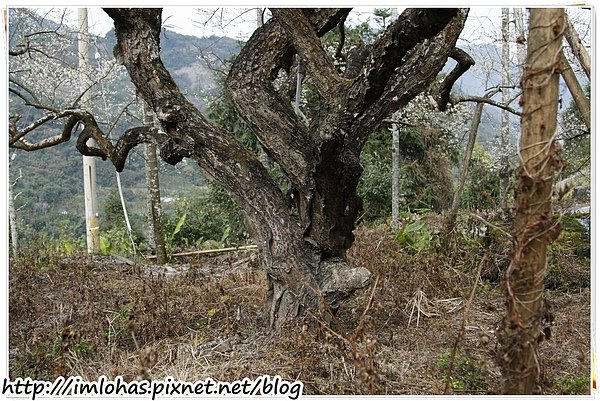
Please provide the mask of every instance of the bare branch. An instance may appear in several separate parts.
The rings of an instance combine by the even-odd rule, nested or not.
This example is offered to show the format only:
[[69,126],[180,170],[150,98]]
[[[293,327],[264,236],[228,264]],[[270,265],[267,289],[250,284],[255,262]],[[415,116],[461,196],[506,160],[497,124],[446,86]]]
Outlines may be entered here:
[[18,118],[11,122],[9,129],[9,146],[11,146],[32,131],[50,121],[55,119],[55,115],[47,114],[25,127],[19,131],[16,126]]
[[[575,127],[572,127],[567,130],[562,132],[561,139],[565,141],[573,140],[590,135],[590,130],[588,129],[583,129]],[[577,132],[577,133],[571,136],[566,135],[572,132]]]
[[[63,26],[66,10],[63,10],[58,26],[54,29],[44,29],[24,34],[23,35],[23,39],[25,39],[26,44],[18,44],[15,46],[19,49],[9,49],[9,56],[18,56],[35,51],[42,52],[31,44],[31,39],[37,36],[46,35],[55,35],[61,38],[65,38],[67,36],[60,32],[63,29],[64,25]],[[39,16],[32,13],[27,10],[26,13],[29,17],[35,20],[39,20]],[[43,25],[44,17],[41,18],[40,25]],[[12,37],[11,40],[12,43]]]
[[450,93],[454,84],[468,69],[476,63],[471,56],[464,51],[456,47],[450,54],[450,57],[454,59],[457,63],[454,69],[446,76],[439,89],[439,96],[437,100],[438,108],[441,111],[445,111],[448,103],[450,100]]
[[25,44],[27,45],[17,45],[17,47],[21,48],[18,50],[12,50],[14,49],[9,50],[9,56],[19,56],[28,52],[30,48],[29,45],[29,43]]
[[[46,138],[34,143],[29,141],[24,138],[27,133],[31,132],[31,130],[25,130],[22,132],[18,132],[15,127],[11,127],[10,133],[11,139],[9,143],[10,147],[11,147],[27,151],[33,151],[50,147],[70,140],[72,132],[78,121],[77,117],[73,116],[69,116],[69,117],[63,128],[62,132],[56,135]],[[38,123],[35,128],[36,128],[49,121],[68,116],[66,115],[59,116],[57,115],[53,116],[49,115],[45,117],[52,117],[50,118],[44,118],[42,123],[39,119]]]
[[9,92],[14,94],[23,100],[25,105],[28,106],[35,108],[39,110],[43,110],[48,111],[52,113],[59,113],[61,112],[57,109],[51,106],[43,104],[40,102],[33,102],[29,100],[26,96],[16,89],[14,88],[9,88]]
[[450,97],[450,104],[455,104],[463,102],[467,102],[484,103],[494,106],[507,111],[517,116],[521,116],[521,112],[518,111],[508,105],[501,103],[490,98],[486,96],[472,96],[467,96]]
[[[210,71],[218,73],[219,75],[226,76],[227,72],[229,69],[232,63],[229,61],[221,59],[217,54],[211,52],[211,53],[206,54],[203,49],[196,45],[195,47],[199,52],[202,59],[206,64],[207,67]],[[219,67],[215,66],[210,56],[212,56],[222,65]]]
[[338,24],[339,33],[340,37],[338,45],[336,49],[335,55],[334,57],[341,60],[345,61],[348,59],[347,58],[346,54],[343,54],[342,51],[345,44],[345,24],[346,16],[344,16],[340,21]]
[[13,77],[9,77],[9,83],[11,83],[22,89],[28,93],[31,97],[32,99],[27,99],[21,92],[9,87],[9,91],[16,95],[22,99],[27,102],[31,102],[31,100],[33,100],[32,104],[33,103],[40,103],[39,99],[37,97],[31,89],[26,85],[19,80]]
[[[168,145],[169,139],[166,134],[160,134],[155,128],[147,127],[129,129],[121,136],[114,146],[97,124],[95,119],[89,112],[78,109],[70,109],[55,113],[47,114],[25,128],[18,130],[16,124],[12,124],[9,131],[9,146],[15,148],[27,151],[33,151],[51,147],[69,141],[79,124],[83,124],[83,130],[79,135],[76,147],[82,155],[100,157],[105,160],[110,159],[118,172],[122,171],[130,150],[139,144],[151,142],[163,147]],[[68,118],[60,133],[32,143],[26,139],[26,135],[48,122],[58,120]],[[98,147],[91,147],[87,145],[88,139],[94,139]]]
[[[368,135],[379,122],[401,107],[405,105],[426,87],[433,82],[445,63],[449,54],[456,46],[456,42],[463,27],[467,15],[466,10],[460,10],[456,16],[439,32],[431,38],[415,45],[404,55],[400,66],[398,60],[386,60],[390,63],[396,63],[386,84],[380,90],[379,97],[367,105],[362,105],[366,98],[361,90],[371,91],[376,89],[362,89],[364,83],[358,78],[349,94],[351,109],[364,110],[364,112],[356,114],[352,129],[352,135],[348,137],[348,146],[361,148],[366,141]],[[390,46],[394,46],[398,39],[390,39]],[[405,36],[406,32],[398,31],[396,35]],[[386,71],[391,66],[379,66]],[[408,75],[412,79],[405,79]]]

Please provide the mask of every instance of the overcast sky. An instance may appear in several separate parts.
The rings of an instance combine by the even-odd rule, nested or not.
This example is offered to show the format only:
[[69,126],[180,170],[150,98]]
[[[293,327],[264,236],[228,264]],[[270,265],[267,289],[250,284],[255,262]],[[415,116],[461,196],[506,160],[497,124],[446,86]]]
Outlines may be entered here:
[[[238,7],[214,8],[202,8],[185,6],[163,7],[163,25],[168,29],[182,34],[200,36],[227,36],[237,39],[245,40],[249,37],[256,27],[257,14],[255,9]],[[463,36],[473,40],[478,36],[488,33],[500,24],[500,7],[472,7],[470,14],[470,22],[465,28]],[[112,20],[97,6],[88,7],[90,29],[92,33],[102,36],[112,28]],[[349,23],[356,23],[375,19],[372,11],[376,8],[390,8],[385,6],[361,6],[355,7],[349,19]],[[73,7],[68,16],[68,21],[72,26],[76,26],[77,12]]]
[[[235,39],[246,40],[256,28],[257,10],[249,5],[245,7],[226,6],[221,8],[211,7],[204,8],[184,6],[163,7],[163,26],[167,29],[182,34],[198,36],[227,36]],[[460,38],[472,43],[482,41],[488,42],[495,39],[493,35],[500,36],[501,8],[486,6],[471,6],[469,17]],[[94,34],[103,36],[113,27],[112,21],[102,10],[98,5],[88,7],[90,31]],[[356,23],[375,19],[372,11],[376,8],[390,8],[389,4],[380,6],[355,6],[348,20],[349,23]],[[77,9],[72,5],[68,17],[68,21],[74,28],[77,24]],[[56,8],[55,12],[62,13],[63,8]],[[589,19],[590,11],[583,12]],[[51,10],[45,6],[44,11]],[[478,4],[486,4],[484,0]],[[228,0],[223,0],[226,4]]]

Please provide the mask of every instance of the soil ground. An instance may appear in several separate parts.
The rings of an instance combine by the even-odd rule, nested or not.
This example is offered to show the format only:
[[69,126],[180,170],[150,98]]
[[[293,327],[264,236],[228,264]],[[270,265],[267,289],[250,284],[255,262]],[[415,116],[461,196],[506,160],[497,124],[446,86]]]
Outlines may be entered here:
[[[33,253],[10,263],[10,376],[50,380],[59,375],[78,375],[87,380],[120,375],[129,380],[143,378],[162,379],[166,376],[192,381],[211,377],[216,380],[230,381],[267,374],[304,382],[304,394],[449,394],[500,394],[501,379],[495,330],[505,311],[503,293],[493,271],[505,262],[506,253],[491,250],[481,277],[475,277],[484,252],[480,242],[455,247],[451,254],[441,255],[434,251],[410,252],[393,240],[384,228],[358,229],[356,243],[348,257],[351,264],[367,267],[378,276],[377,286],[365,289],[340,309],[329,330],[310,315],[271,333],[262,318],[262,305],[266,295],[266,280],[253,251],[218,256],[189,258],[166,268],[133,263],[118,257],[77,257],[41,259]],[[590,362],[590,300],[588,259],[561,254],[556,260],[570,269],[576,269],[586,280],[573,275],[576,284],[545,291],[554,319],[550,338],[541,343],[539,359],[543,369],[542,392],[546,394],[589,394]],[[465,334],[458,348],[448,386],[445,390],[450,354],[458,335],[465,316]],[[464,308],[474,284],[475,292],[471,308]]]

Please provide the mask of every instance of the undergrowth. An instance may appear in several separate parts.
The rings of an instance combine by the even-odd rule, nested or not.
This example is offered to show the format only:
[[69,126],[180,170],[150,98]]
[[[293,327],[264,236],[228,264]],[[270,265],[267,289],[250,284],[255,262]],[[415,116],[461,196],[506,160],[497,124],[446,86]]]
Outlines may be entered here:
[[563,395],[577,395],[590,394],[590,378],[589,374],[577,375],[576,376],[568,374],[553,377],[551,389],[553,393]]
[[454,393],[467,393],[471,394],[486,393],[487,387],[483,361],[479,358],[474,358],[467,353],[464,349],[460,349],[455,356],[452,372],[448,374],[451,356],[452,353],[450,349],[446,349],[438,358],[436,364],[439,371],[439,376],[443,383],[450,382],[450,386]]
[[[479,283],[463,342],[454,364],[451,383],[454,393],[498,393],[499,371],[494,361],[496,342],[493,331],[504,311],[502,292],[491,278],[480,284],[475,274],[482,252],[489,250],[491,257],[503,253],[502,240],[488,239],[495,231],[490,229],[483,235],[469,233],[470,227],[480,227],[480,221],[464,219],[458,222],[467,231],[459,231],[454,239],[455,250],[444,255],[433,241],[418,250],[392,234],[386,225],[356,229],[356,244],[348,251],[348,264],[365,267],[377,277],[377,285],[362,291],[341,307],[329,326],[310,314],[286,325],[277,332],[270,332],[263,318],[263,306],[267,293],[266,279],[255,254],[242,253],[226,256],[188,258],[182,274],[168,278],[162,274],[150,274],[140,265],[120,265],[109,259],[105,262],[38,243],[18,258],[10,261],[9,306],[9,369],[10,377],[28,377],[50,380],[59,375],[78,375],[91,381],[101,375],[112,377],[120,375],[127,379],[176,377],[181,380],[196,380],[210,376],[217,380],[233,380],[267,374],[303,380],[306,394],[443,394],[443,369],[448,363],[447,349],[452,346],[462,317],[461,307],[474,283]],[[569,358],[561,356],[571,350],[558,346],[548,377],[567,371],[572,379],[555,379],[552,391],[566,393],[582,391],[582,379],[577,379],[588,369],[582,361],[580,369],[565,365]],[[439,224],[437,216],[422,217],[422,228],[410,232],[437,236]],[[556,335],[581,335],[589,328],[582,317],[576,321],[579,330]],[[568,302],[590,302],[585,296],[569,295]]]

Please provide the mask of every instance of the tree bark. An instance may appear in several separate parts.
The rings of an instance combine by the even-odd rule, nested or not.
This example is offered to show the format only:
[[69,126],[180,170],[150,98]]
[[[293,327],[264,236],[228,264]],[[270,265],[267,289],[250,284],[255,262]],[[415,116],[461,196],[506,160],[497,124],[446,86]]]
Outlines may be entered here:
[[[385,118],[426,88],[441,70],[455,45],[466,18],[466,9],[428,9],[406,10],[371,47],[352,74],[340,74],[333,65],[332,59],[323,49],[319,37],[335,27],[348,13],[347,9],[306,9],[272,9],[274,17],[258,29],[245,45],[232,67],[226,82],[227,93],[242,118],[258,138],[271,160],[279,164],[291,184],[292,197],[282,192],[256,157],[243,147],[232,134],[209,122],[183,95],[162,63],[159,52],[160,9],[105,9],[114,22],[117,41],[115,52],[127,69],[140,95],[153,109],[165,133],[146,130],[134,138],[148,137],[158,144],[162,158],[173,165],[185,157],[195,160],[207,175],[220,182],[245,212],[248,229],[257,241],[261,260],[267,272],[269,284],[267,313],[271,326],[276,327],[308,308],[326,313],[335,308],[355,290],[368,284],[371,274],[365,269],[348,267],[345,262],[346,250],[352,245],[354,224],[362,203],[355,190],[362,171],[359,156],[368,136]],[[295,113],[291,104],[276,88],[274,82],[281,71],[289,72],[296,52],[303,62],[305,70],[321,97],[322,106],[319,115],[308,125]],[[108,156],[117,154],[110,144],[102,145],[111,152]]]
[[[258,147],[258,153],[260,162],[266,167],[264,168],[271,169],[271,166],[272,167],[268,156],[263,147],[259,142]],[[259,8],[256,9],[257,15],[257,28],[260,28],[263,24],[264,23],[263,18],[265,9],[259,7]]]
[[544,338],[543,322],[550,318],[543,307],[544,277],[546,265],[546,247],[558,234],[559,230],[553,221],[551,202],[553,175],[563,165],[555,136],[557,124],[559,63],[564,22],[564,9],[531,9],[527,61],[522,83],[524,92],[522,99],[523,111],[521,120],[522,134],[520,142],[520,156],[523,164],[519,173],[515,204],[516,214],[513,236],[513,257],[505,275],[505,284],[507,303],[507,312],[498,333],[501,346],[500,358],[503,376],[503,389],[506,394],[529,394],[540,391],[540,360],[538,354],[538,345]]

